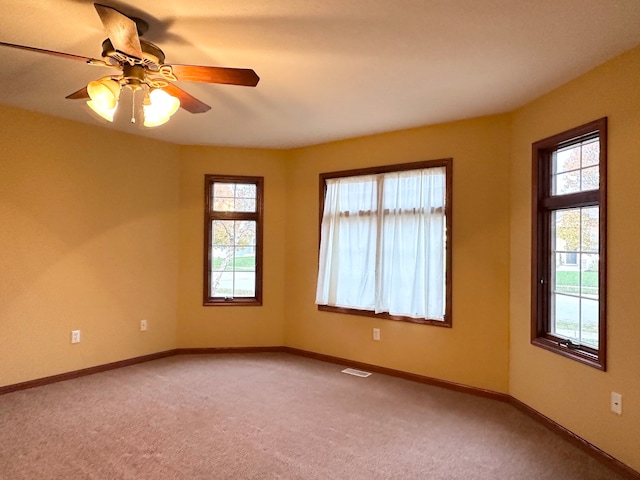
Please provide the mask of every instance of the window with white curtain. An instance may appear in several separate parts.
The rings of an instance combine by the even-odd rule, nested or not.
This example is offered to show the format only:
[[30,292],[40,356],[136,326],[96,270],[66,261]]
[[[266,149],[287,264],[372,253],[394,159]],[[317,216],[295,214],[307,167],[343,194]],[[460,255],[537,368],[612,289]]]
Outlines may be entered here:
[[446,326],[451,326],[451,206],[452,160],[446,159],[383,167],[320,174],[321,200],[320,250],[316,302],[320,310],[334,311]]

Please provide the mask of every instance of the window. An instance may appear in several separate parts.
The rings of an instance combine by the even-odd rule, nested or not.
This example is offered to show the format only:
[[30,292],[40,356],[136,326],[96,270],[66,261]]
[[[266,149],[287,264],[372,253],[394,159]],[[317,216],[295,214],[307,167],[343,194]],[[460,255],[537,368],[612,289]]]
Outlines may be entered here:
[[320,310],[370,316],[451,327],[451,255],[452,159],[446,159],[382,167],[320,174],[320,241],[319,268],[316,301]]
[[606,213],[607,119],[603,118],[533,144],[532,253],[532,343],[538,346],[603,370],[606,366],[606,323],[605,319],[606,265]]
[[263,177],[225,176],[205,175],[205,229],[204,305],[262,305],[262,226],[263,204]]

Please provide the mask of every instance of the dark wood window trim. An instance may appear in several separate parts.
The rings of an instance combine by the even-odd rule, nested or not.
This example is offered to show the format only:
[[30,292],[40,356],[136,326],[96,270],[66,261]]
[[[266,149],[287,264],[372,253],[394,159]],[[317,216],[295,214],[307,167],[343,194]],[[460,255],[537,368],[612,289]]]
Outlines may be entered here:
[[320,249],[320,240],[322,220],[324,212],[324,205],[326,193],[326,179],[364,175],[368,175],[440,167],[445,167],[446,181],[446,194],[445,217],[447,234],[445,243],[446,253],[445,263],[446,267],[445,278],[445,313],[443,321],[437,320],[415,318],[404,316],[392,315],[388,313],[376,313],[371,311],[321,305],[317,306],[318,310],[322,311],[377,318],[451,328],[452,324],[452,250],[453,168],[453,162],[451,158],[381,166],[330,172],[319,174],[319,212],[318,235],[318,249]]
[[[606,294],[607,184],[607,117],[600,119],[536,142],[532,146],[532,216],[531,341],[534,345],[601,370],[606,370]],[[550,269],[551,244],[550,219],[553,211],[569,208],[587,207],[596,205],[599,211],[598,310],[598,348],[594,349],[584,345],[566,344],[564,338],[551,334],[550,321],[551,274]],[[599,170],[599,189],[564,195],[551,195],[551,156],[555,150],[598,137],[600,145]]]
[[[205,199],[204,222],[204,261],[203,306],[262,306],[263,249],[264,177],[250,176],[205,175]],[[256,220],[256,270],[255,297],[222,298],[210,296],[211,270],[211,255],[212,233],[211,224],[212,220]],[[256,212],[214,212],[212,208],[212,188],[214,183],[234,183],[255,184],[257,188]]]

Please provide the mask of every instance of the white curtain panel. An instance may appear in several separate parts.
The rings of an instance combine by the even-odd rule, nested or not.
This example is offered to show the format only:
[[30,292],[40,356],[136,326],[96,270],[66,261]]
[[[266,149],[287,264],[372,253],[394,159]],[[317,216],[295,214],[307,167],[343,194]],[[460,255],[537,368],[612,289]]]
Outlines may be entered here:
[[446,180],[444,167],[352,177],[328,179],[321,233],[321,241],[316,304],[383,312],[411,317],[443,320],[445,304],[445,256],[446,224],[445,220]]

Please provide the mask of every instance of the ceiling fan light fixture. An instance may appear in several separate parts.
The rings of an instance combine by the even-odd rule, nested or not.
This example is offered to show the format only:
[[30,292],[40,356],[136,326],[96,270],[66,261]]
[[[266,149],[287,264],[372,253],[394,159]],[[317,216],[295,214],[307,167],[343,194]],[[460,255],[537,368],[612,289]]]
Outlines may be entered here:
[[96,81],[91,81],[87,86],[87,92],[92,101],[101,108],[105,110],[110,110],[116,107],[120,93],[121,88],[119,82],[109,77],[105,77]]
[[151,91],[149,95],[148,102],[145,98],[144,111],[144,126],[149,127],[153,127],[161,125],[167,122],[174,113],[179,109],[180,105],[179,99],[170,95],[165,91],[156,88]]
[[117,108],[121,87],[119,82],[109,77],[105,77],[95,81],[89,82],[87,86],[87,92],[90,98],[87,104],[91,109],[101,117],[112,123],[113,121],[115,112]]
[[[93,3],[108,38],[102,44],[102,59],[98,59],[22,45],[0,42],[0,48],[7,47],[78,61],[90,65],[120,68],[121,74],[117,76],[106,76],[67,96],[71,100],[89,98],[88,105],[95,113],[110,122],[114,121],[116,114],[122,87],[127,87],[134,95],[129,97],[128,90],[123,98],[125,107],[131,107],[130,122],[136,124],[145,115],[144,125],[150,127],[164,124],[180,107],[192,114],[200,114],[208,111],[212,108],[172,83],[182,81],[255,87],[260,79],[253,69],[194,65],[166,64],[164,52],[157,46],[139,37],[148,30],[148,23],[136,17],[129,17],[111,6]],[[136,102],[132,98],[139,95],[140,91],[144,92],[144,102]]]
[[176,113],[180,106],[180,102],[179,99],[169,94],[163,90],[155,88],[149,93],[150,105],[151,109],[157,109],[166,115],[171,116]]
[[99,103],[92,100],[86,102],[89,107],[97,114],[101,117],[110,122],[113,122],[114,117],[117,107],[117,101],[114,107],[110,109],[105,107]]

